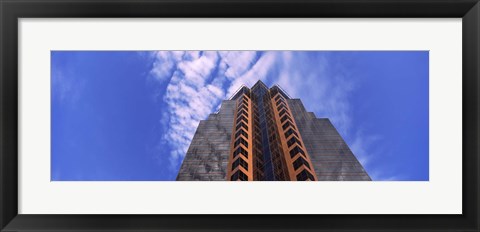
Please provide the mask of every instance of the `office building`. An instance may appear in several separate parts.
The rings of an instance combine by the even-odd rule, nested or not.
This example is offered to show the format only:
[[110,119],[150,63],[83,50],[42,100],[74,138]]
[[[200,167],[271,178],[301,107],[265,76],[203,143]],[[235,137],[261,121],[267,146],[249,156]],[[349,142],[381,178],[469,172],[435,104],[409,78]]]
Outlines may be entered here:
[[263,82],[259,81],[251,88],[243,86],[228,100],[223,101],[219,111],[210,115],[207,119],[200,122],[177,176],[177,180],[182,181],[319,181],[367,181],[371,179],[351,151],[348,146],[332,124],[328,118],[316,118],[315,114],[306,110],[300,99],[293,99],[277,85],[268,88]]

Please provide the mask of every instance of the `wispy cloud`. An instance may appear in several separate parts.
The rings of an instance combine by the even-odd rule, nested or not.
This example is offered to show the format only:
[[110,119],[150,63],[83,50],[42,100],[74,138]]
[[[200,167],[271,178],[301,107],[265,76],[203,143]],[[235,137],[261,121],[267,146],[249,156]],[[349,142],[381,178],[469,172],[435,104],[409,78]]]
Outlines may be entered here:
[[410,179],[408,177],[404,175],[394,174],[390,174],[388,173],[384,170],[376,168],[372,171],[369,174],[372,180],[377,181],[399,181],[406,180]]
[[78,102],[82,96],[82,93],[85,87],[85,79],[81,78],[77,78],[72,71],[68,66],[63,67],[52,67],[51,74],[52,99],[55,100],[63,106],[74,108],[77,107]]
[[370,135],[366,134],[362,131],[356,131],[353,136],[353,141],[350,145],[350,148],[355,155],[358,160],[362,165],[366,169],[370,171],[368,173],[373,180],[381,180],[386,179],[385,173],[378,169],[379,168],[374,169],[372,165],[378,155],[378,151],[382,149],[378,146],[380,145],[382,140],[381,136],[375,135]]

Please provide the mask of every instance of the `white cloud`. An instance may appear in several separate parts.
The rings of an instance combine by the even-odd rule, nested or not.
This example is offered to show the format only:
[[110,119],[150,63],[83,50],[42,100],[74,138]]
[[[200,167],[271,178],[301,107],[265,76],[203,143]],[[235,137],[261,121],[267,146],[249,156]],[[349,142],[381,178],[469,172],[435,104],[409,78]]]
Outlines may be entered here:
[[219,53],[222,58],[223,63],[229,65],[224,74],[224,75],[231,80],[238,77],[243,75],[247,71],[250,69],[251,65],[253,65],[257,54],[256,52],[248,51],[221,51]]
[[389,174],[384,170],[379,169],[377,168],[369,173],[370,176],[372,180],[377,181],[398,181],[407,180],[409,179],[408,176],[403,175]]
[[379,136],[369,136],[365,134],[361,131],[357,131],[353,141],[351,145],[350,144],[350,148],[355,155],[356,157],[362,165],[364,167],[368,166],[374,157],[375,155],[371,153],[371,148],[377,144],[381,139],[381,137]]
[[160,51],[156,52],[153,52],[152,55],[155,58],[151,72],[156,79],[160,81],[165,81],[172,76],[171,75],[171,74],[176,67],[176,63],[180,60],[183,55],[183,52],[178,53],[180,52],[175,53],[167,51]]
[[78,107],[77,103],[79,102],[81,98],[86,85],[85,79],[76,77],[71,69],[67,66],[62,68],[58,67],[52,68],[51,82],[52,86],[52,99],[57,99],[60,104],[64,107],[74,108]]
[[403,174],[399,174],[398,170],[392,169],[391,168],[387,169],[380,165],[378,165],[379,159],[390,156],[392,155],[392,151],[388,149],[389,146],[385,144],[385,140],[381,136],[377,135],[369,135],[365,133],[362,129],[356,131],[353,137],[353,141],[350,147],[355,156],[366,170],[372,180],[379,181],[390,181],[405,180],[409,177]]
[[[173,149],[169,157],[170,162],[172,167],[177,167],[185,154],[200,120],[206,119],[208,115],[218,108],[220,103],[225,97],[223,86],[229,82],[226,73],[229,72],[228,77],[235,78],[238,74],[243,72],[255,56],[244,52],[237,54],[233,52],[221,54],[213,51],[203,52],[196,51],[183,53],[168,51],[157,53],[151,73],[157,80],[161,81],[170,80],[166,88],[166,92],[162,100],[167,104],[168,108],[161,121],[165,122],[167,128],[163,137],[163,142],[168,142]],[[216,70],[224,73],[215,74]],[[241,60],[241,64],[234,62]],[[166,67],[161,67],[163,62]]]
[[236,77],[232,82],[229,89],[228,88],[227,96],[231,96],[243,85],[252,86],[259,80],[265,81],[267,77],[268,72],[273,69],[276,58],[276,52],[267,52],[260,57],[255,64],[252,65],[250,69],[242,73],[242,75]]

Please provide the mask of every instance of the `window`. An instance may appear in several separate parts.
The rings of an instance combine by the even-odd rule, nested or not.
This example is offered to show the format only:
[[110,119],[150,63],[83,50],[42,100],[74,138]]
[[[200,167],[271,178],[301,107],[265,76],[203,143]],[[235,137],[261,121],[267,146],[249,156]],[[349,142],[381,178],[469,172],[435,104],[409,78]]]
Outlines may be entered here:
[[248,142],[241,137],[235,141],[234,146],[235,147],[237,147],[240,143],[244,145],[246,147],[248,147]]
[[314,181],[315,180],[313,175],[308,171],[305,169],[302,171],[296,176],[298,181],[303,181],[310,180]]
[[271,113],[270,109],[271,108],[267,107],[265,109],[265,115],[268,117]]
[[301,143],[296,137],[292,137],[289,141],[288,139],[287,145],[288,143],[288,147],[289,147],[296,143],[300,145],[301,145]]
[[298,137],[299,137],[297,133],[291,128],[286,132],[285,133],[285,138],[287,138],[292,134],[293,134]]
[[282,126],[283,130],[284,130],[290,126],[294,129],[295,129],[295,128],[291,122],[289,121],[288,121]]
[[284,109],[280,111],[279,115],[282,116],[283,116],[284,113],[286,113],[286,109]]
[[[268,117],[267,122],[268,125],[274,125],[274,122],[271,117]],[[273,131],[273,128],[272,129]]]
[[[261,142],[260,142],[258,138],[255,142],[255,146],[258,148],[261,148],[262,146]],[[259,135],[258,137],[260,137]]]
[[241,171],[242,170],[236,170],[238,171],[234,173],[231,178],[232,181],[238,181],[236,180],[244,181],[248,181],[248,176]]
[[295,157],[298,153],[303,154],[301,155],[305,156],[305,152],[298,146],[295,146],[291,151],[290,149],[290,154],[291,158]]
[[243,109],[247,111],[248,111],[247,105],[246,107],[244,104],[239,105],[239,109],[238,107],[239,110]]
[[243,149],[241,146],[239,147],[234,151],[233,156],[234,158],[238,156],[238,154],[242,154],[245,158],[248,158],[248,154],[247,150]]
[[246,106],[243,102],[238,106],[239,110],[239,111],[243,109],[247,110],[248,109],[247,104]]
[[272,134],[269,138],[269,140],[270,142],[275,141],[276,137],[276,136],[273,132]]
[[280,103],[284,103],[285,105],[285,101],[281,98],[279,99],[278,100],[277,102],[276,100],[277,107]]
[[294,161],[293,165],[295,170],[297,170],[300,166],[304,165],[308,167],[310,169],[311,169],[309,163],[301,156],[300,155],[298,159]]
[[255,173],[257,174],[259,180],[263,180],[264,178],[264,174],[263,174],[260,172]]
[[237,130],[242,127],[246,129],[247,130],[248,130],[248,126],[243,122],[239,122],[236,127],[236,131]]
[[255,131],[254,132],[256,137],[260,137],[260,127],[257,125],[255,125]]
[[241,135],[242,135],[247,138],[248,138],[248,134],[242,129],[241,129],[238,131],[237,132],[235,135],[235,138],[237,138]]
[[246,115],[244,116],[248,117],[248,113],[243,109],[239,110],[238,116],[239,115]]
[[243,102],[244,104],[248,106],[248,102],[244,97]]
[[286,109],[286,105],[285,104],[281,104],[278,108],[277,106],[277,111],[280,111],[282,109]]
[[288,115],[284,115],[281,119],[281,123],[284,123],[285,120],[289,119],[291,122],[292,120]]
[[279,93],[275,98],[275,101],[277,101],[281,96]]
[[244,159],[240,157],[241,158],[239,158],[233,162],[232,166],[232,170],[239,166],[239,165],[243,167],[244,169],[248,171],[248,164]]
[[246,117],[242,115],[237,118],[237,122],[242,121],[242,120],[247,123],[248,123],[248,121]]
[[257,130],[255,132],[254,137],[258,138],[257,139],[261,137],[261,134],[257,131],[259,131],[258,127]]

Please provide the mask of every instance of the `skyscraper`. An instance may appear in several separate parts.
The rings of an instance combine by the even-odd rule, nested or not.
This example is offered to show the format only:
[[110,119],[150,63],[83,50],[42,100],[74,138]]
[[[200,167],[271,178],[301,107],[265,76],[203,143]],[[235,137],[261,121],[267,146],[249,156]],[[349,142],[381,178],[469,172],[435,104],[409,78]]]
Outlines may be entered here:
[[337,181],[341,180],[352,181],[364,181],[371,180],[348,146],[331,123],[328,118],[318,118],[311,112],[306,111],[300,99],[293,99],[277,85],[269,88],[259,80],[251,89],[245,86],[241,87],[229,100],[223,101],[220,110],[200,122],[177,176],[177,180],[182,181],[235,181],[239,180],[246,181]]

